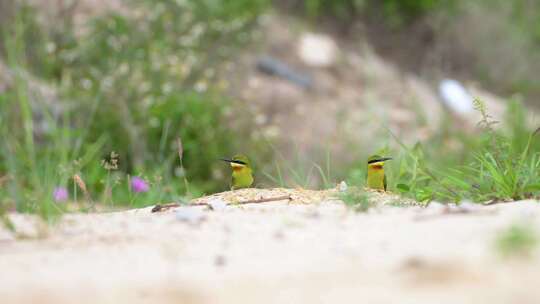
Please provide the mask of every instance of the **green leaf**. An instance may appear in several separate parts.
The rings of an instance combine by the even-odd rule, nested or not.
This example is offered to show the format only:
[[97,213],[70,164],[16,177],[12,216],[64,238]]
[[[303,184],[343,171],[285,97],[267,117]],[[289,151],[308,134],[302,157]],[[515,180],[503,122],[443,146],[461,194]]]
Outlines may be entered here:
[[428,201],[432,199],[433,197],[433,192],[427,189],[419,189],[416,193],[417,202],[418,201],[422,202],[424,201]]
[[533,192],[540,191],[540,183],[536,183],[534,184],[530,184],[526,186],[525,185],[524,191],[527,192]]
[[396,187],[399,191],[404,192],[408,192],[410,191],[410,187],[408,185],[400,183],[401,184],[397,184]]
[[447,175],[446,178],[450,183],[463,189],[470,189],[471,186],[470,183],[468,183],[464,181],[460,178],[452,175]]

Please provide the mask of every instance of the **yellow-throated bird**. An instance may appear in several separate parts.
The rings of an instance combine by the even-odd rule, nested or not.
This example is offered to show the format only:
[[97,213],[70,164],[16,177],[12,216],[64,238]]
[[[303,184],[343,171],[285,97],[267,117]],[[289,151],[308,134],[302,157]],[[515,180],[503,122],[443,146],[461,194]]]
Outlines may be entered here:
[[392,159],[388,157],[382,157],[378,155],[373,155],[368,158],[367,167],[367,184],[368,188],[379,190],[383,190],[386,191],[387,185],[386,178],[384,170],[384,165],[385,161]]
[[236,155],[231,159],[220,159],[226,162],[230,163],[232,170],[232,174],[231,189],[234,190],[242,188],[247,188],[251,186],[253,182],[252,170],[250,162],[248,158],[244,155]]

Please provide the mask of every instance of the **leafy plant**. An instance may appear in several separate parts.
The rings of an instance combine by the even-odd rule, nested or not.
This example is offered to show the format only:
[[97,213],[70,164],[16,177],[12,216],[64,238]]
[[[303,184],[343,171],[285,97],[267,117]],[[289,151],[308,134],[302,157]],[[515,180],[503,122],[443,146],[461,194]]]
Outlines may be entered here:
[[538,130],[532,132],[527,128],[522,106],[514,102],[509,107],[506,124],[510,133],[506,135],[494,128],[496,122],[491,119],[483,103],[479,100],[475,100],[476,109],[481,113],[482,119],[479,124],[483,131],[482,139],[477,143],[472,143],[466,150],[475,151],[465,158],[463,164],[452,162],[444,162],[440,157],[432,159],[425,155],[426,146],[433,146],[429,144],[424,145],[418,144],[411,150],[395,138],[404,151],[405,155],[401,161],[400,180],[396,187],[401,193],[412,197],[419,201],[436,199],[443,201],[459,202],[464,199],[470,199],[476,202],[518,200],[538,196],[540,192],[540,155],[534,147],[538,147]]
[[[510,109],[508,123],[511,131],[510,136],[506,136],[495,131],[493,127],[495,123],[486,112],[484,104],[478,98],[475,103],[477,109],[482,115],[481,125],[487,134],[485,145],[480,152],[476,153],[472,162],[467,166],[462,168],[461,172],[452,176],[448,180],[455,188],[476,201],[495,200],[517,200],[531,197],[540,191],[540,154],[530,150],[538,132],[530,132],[524,125],[525,121],[522,108],[515,103]],[[467,182],[459,182],[460,179]]]

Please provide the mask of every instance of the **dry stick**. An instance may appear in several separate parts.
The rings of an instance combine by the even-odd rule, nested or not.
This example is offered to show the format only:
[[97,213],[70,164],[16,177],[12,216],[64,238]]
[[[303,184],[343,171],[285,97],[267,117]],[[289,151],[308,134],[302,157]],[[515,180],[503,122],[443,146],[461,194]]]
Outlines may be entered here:
[[181,205],[177,203],[169,203],[171,204],[166,204],[162,205],[158,204],[154,206],[151,210],[152,213],[157,212],[165,211],[166,210],[171,208],[178,207]]
[[284,195],[286,196],[282,196],[278,197],[254,200],[243,201],[234,203],[229,203],[226,205],[240,205],[256,203],[260,203],[285,200],[291,201],[292,199],[291,195]]
[[[232,203],[227,203],[227,205],[237,205],[252,204],[269,202],[286,200],[291,201],[292,199],[293,198],[289,195],[284,195],[286,196],[282,196],[270,198],[265,198],[254,200],[250,200]],[[164,211],[168,209],[173,208],[180,207],[181,205],[177,203],[169,203],[171,204],[159,205],[159,204],[152,208],[151,212],[157,212]],[[211,206],[207,203],[201,202],[197,203],[192,203],[185,206]]]

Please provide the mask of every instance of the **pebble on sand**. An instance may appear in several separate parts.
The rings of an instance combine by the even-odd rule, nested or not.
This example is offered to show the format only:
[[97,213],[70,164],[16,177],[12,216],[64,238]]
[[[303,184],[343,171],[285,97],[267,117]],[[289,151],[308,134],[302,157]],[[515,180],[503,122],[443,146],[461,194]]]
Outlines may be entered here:
[[176,210],[176,219],[183,222],[187,222],[193,224],[199,223],[200,222],[204,220],[205,216],[203,212],[203,211],[198,208],[190,207],[181,207]]
[[211,210],[218,211],[222,211],[227,208],[227,203],[223,200],[219,198],[213,198],[215,199],[211,199],[208,203],[208,207],[209,206]]

